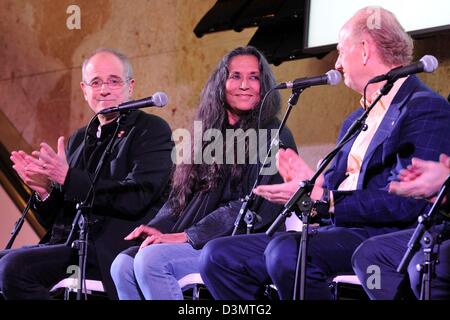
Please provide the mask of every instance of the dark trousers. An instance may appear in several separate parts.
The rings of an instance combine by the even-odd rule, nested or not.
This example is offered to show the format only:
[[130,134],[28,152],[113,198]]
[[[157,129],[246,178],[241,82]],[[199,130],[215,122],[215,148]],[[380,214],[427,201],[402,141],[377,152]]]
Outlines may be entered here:
[[[285,232],[276,234],[271,238],[263,234],[258,234],[219,238],[209,242],[202,251],[200,265],[202,278],[215,299],[242,299],[251,300],[260,298],[265,284],[273,283],[277,288],[280,299],[292,299],[293,293],[296,265],[301,234],[297,232]],[[307,254],[308,258],[306,272],[305,299],[332,299],[332,294],[328,284],[335,275],[353,273],[351,262],[351,256],[358,245],[368,237],[366,231],[362,229],[333,227],[319,229],[317,233],[310,236]]]
[[[68,270],[69,265],[78,265],[78,251],[63,245],[40,245],[38,246],[24,247],[16,249],[6,250],[0,251],[0,289],[5,299],[24,299],[28,300],[33,299],[49,299],[50,295],[49,290],[59,281],[71,275]],[[90,274],[96,275],[95,268],[96,260],[93,248],[88,247],[88,263],[87,268]]]
[[[410,229],[374,237],[367,240],[356,250],[352,260],[354,270],[360,279],[365,290],[371,299],[380,299],[384,300],[401,298],[407,295],[407,291],[412,289],[416,297],[420,298],[421,280],[421,274],[415,267],[424,261],[424,254],[421,248],[416,252],[408,266],[407,273],[401,274],[396,271],[406,251],[408,243],[413,234],[414,230]],[[439,256],[439,263],[436,264],[435,275],[431,280],[431,299],[450,299],[450,240],[446,240],[442,244],[434,246],[434,252]],[[373,273],[367,271],[374,266],[379,267],[380,282],[380,286],[375,286],[373,281]]]

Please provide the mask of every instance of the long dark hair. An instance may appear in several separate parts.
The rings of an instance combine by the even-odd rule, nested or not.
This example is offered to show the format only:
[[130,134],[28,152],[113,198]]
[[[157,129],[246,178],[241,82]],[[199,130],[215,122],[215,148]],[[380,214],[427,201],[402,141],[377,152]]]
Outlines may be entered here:
[[[267,61],[261,52],[251,46],[237,48],[225,55],[210,76],[202,90],[195,120],[202,121],[203,132],[209,129],[217,129],[223,132],[230,126],[228,122],[227,111],[229,107],[226,101],[225,90],[226,81],[229,75],[228,66],[233,57],[244,55],[253,55],[259,60],[260,82],[260,99],[276,84],[275,78]],[[179,215],[196,192],[200,192],[214,188],[230,173],[225,171],[227,165],[214,163],[210,164],[204,163],[200,164],[181,164],[177,166],[173,175],[172,190],[170,204],[173,214]],[[280,109],[280,94],[276,91],[267,96],[260,122],[262,127],[275,119]],[[261,104],[261,100],[254,109],[241,116],[235,127],[244,130],[257,127],[258,115]],[[237,180],[244,167],[235,163],[231,168],[232,179]],[[194,150],[192,145],[191,153],[202,151],[209,141],[203,141],[201,150]]]

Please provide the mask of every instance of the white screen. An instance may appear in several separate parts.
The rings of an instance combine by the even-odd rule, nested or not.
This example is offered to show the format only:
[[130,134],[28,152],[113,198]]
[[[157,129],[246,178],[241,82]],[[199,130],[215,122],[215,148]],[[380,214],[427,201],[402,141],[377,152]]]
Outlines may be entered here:
[[307,41],[306,48],[326,46],[336,44],[338,40],[338,33],[343,24],[358,10],[367,6],[380,6],[394,13],[407,32],[436,27],[441,26],[450,26],[450,0],[373,0],[310,0],[309,24],[307,30]]

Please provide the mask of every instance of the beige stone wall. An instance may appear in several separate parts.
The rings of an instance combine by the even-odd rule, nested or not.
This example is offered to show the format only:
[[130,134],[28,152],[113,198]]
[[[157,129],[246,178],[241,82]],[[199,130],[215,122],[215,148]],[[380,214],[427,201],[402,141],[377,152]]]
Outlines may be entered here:
[[[83,58],[97,47],[114,47],[124,52],[131,58],[137,83],[135,98],[147,97],[156,91],[166,91],[171,103],[164,109],[145,109],[165,118],[173,128],[189,126],[199,93],[211,70],[225,53],[234,47],[247,44],[256,29],[247,29],[240,33],[232,31],[210,34],[198,39],[192,31],[197,23],[216,1],[212,0],[18,0],[0,0],[0,109],[26,142],[35,148],[43,139],[54,146],[59,135],[68,135],[88,121],[92,114],[82,97],[79,86],[81,72],[80,68]],[[289,123],[299,145],[318,150],[315,146],[326,146],[334,143],[342,119],[356,107],[359,97],[341,84],[335,87],[324,86],[307,89],[292,113]],[[433,54],[440,60],[440,67],[435,74],[421,76],[431,87],[447,97],[450,90],[450,64],[449,35],[417,41],[416,59],[426,53]],[[332,68],[337,55],[335,51],[320,60],[315,58],[285,62],[274,68],[278,80],[283,81],[321,74]],[[81,10],[81,30],[69,30],[66,26],[67,15],[66,10],[70,4],[77,4]],[[10,149],[16,148],[23,141],[12,139],[5,141]],[[283,107],[285,107],[289,92],[283,91]]]
[[[20,216],[21,212],[17,208],[1,185],[0,186],[0,195],[1,213],[0,222],[0,248],[3,249],[5,248],[11,237],[11,233],[14,227],[16,222]],[[40,240],[36,234],[29,224],[25,222],[21,230],[18,234],[17,237],[13,243],[12,248],[17,248],[26,245],[36,244]]]

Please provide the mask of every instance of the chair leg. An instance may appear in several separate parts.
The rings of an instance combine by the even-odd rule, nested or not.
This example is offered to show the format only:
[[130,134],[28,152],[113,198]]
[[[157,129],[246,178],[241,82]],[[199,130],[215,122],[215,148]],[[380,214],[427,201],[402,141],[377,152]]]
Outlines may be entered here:
[[340,296],[339,298],[339,283],[334,283],[333,288],[334,286],[333,290],[334,288],[333,292],[334,290],[334,300],[339,300]]
[[195,284],[193,288],[192,299],[193,300],[199,300],[199,288],[197,284]]
[[66,287],[64,290],[64,300],[70,300],[70,289]]

